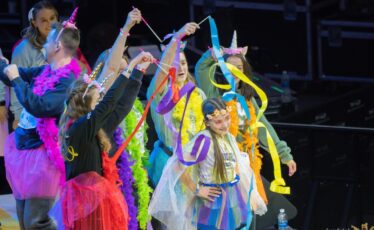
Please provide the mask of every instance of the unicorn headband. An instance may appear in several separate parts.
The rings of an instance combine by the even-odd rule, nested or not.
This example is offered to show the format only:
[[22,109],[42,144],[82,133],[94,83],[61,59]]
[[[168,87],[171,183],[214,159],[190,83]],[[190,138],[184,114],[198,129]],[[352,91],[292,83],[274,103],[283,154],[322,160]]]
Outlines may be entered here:
[[83,76],[83,80],[88,84],[86,89],[82,97],[84,101],[84,99],[87,94],[89,89],[94,86],[98,88],[101,95],[104,91],[105,90],[104,86],[108,79],[110,77],[114,74],[112,73],[110,74],[103,79],[101,83],[95,80],[97,75],[103,66],[103,62],[100,62],[95,68],[90,75],[84,74]]
[[[183,52],[185,49],[187,45],[187,41],[180,41],[180,52]],[[160,44],[160,48],[162,52],[166,49],[166,45],[162,44]]]
[[223,48],[223,53],[226,54],[230,55],[241,54],[244,56],[245,56],[248,50],[248,48],[247,46],[243,47],[238,47],[237,44],[237,33],[235,29],[233,35],[233,36],[230,48]]
[[33,19],[33,14],[34,8],[33,7],[29,10],[28,17],[29,22],[31,22]]
[[71,28],[76,30],[78,29],[75,24],[75,21],[78,10],[78,7],[76,7],[73,12],[69,19],[64,21],[62,24],[63,28],[59,31],[59,33],[56,38],[55,41],[59,41],[58,40],[60,37],[62,33],[65,28]]

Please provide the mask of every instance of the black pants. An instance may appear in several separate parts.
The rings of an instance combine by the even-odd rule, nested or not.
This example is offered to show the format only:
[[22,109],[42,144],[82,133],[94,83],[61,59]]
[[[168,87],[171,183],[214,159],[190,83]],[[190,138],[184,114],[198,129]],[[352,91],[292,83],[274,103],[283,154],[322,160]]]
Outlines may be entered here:
[[16,200],[16,208],[20,226],[22,230],[32,230],[36,229],[51,230],[55,230],[56,228],[55,224],[52,219],[47,215],[54,203],[54,199],[40,199],[34,198],[36,199]]
[[252,230],[260,230],[265,229],[274,225],[277,224],[277,217],[281,208],[285,209],[285,213],[287,214],[288,220],[292,219],[297,215],[297,211],[296,207],[291,204],[283,195],[276,193],[273,192],[269,190],[270,186],[270,184],[263,176],[262,179],[267,197],[268,198],[267,213],[262,216],[255,215],[253,218],[252,222],[251,227]]

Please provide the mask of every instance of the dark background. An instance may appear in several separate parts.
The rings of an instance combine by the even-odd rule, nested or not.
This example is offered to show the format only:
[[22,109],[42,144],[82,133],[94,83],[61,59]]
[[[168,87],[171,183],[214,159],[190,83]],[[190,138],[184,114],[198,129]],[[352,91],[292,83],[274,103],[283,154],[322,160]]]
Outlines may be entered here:
[[[374,169],[374,99],[373,95],[374,69],[373,57],[374,47],[374,0],[298,0],[218,1],[212,0],[190,1],[185,0],[93,1],[64,1],[52,1],[60,13],[61,18],[69,16],[75,6],[79,6],[77,24],[81,31],[81,49],[92,65],[103,50],[111,47],[132,6],[138,7],[143,15],[160,37],[178,29],[191,19],[193,12],[196,23],[211,14],[217,23],[221,45],[229,46],[234,28],[238,33],[238,46],[248,45],[250,49],[247,57],[256,72],[255,80],[267,94],[270,99],[266,116],[273,124],[280,137],[288,142],[298,166],[298,171],[294,177],[288,178],[285,167],[283,174],[293,193],[287,198],[298,208],[298,216],[289,224],[298,229],[330,229],[360,227],[365,222],[374,227],[374,191],[373,184]],[[11,49],[20,36],[29,9],[37,1],[20,1],[6,0],[0,2],[0,46],[6,56],[10,57]],[[189,45],[186,51],[191,71],[201,54],[210,44],[209,24],[205,22],[192,38],[188,38]],[[131,46],[154,44],[159,45],[157,40],[143,23],[132,28],[128,43]],[[286,84],[281,82],[283,70],[287,72],[291,79],[292,99],[289,103],[282,102],[282,93],[273,88],[285,89]],[[272,178],[272,165],[267,153],[265,153],[263,173],[270,181]],[[150,128],[148,147],[152,146],[155,135]],[[15,14],[10,14],[8,6],[12,2],[16,2]],[[222,1],[227,5],[221,8]]]

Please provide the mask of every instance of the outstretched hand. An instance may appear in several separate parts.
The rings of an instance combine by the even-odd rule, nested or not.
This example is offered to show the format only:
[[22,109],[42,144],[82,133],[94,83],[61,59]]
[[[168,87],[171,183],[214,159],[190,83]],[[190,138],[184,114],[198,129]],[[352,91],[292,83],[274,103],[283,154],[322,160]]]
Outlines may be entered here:
[[129,29],[133,27],[135,24],[139,24],[141,21],[141,11],[139,9],[135,8],[133,10],[129,12],[127,18],[125,26],[129,28]]
[[155,60],[151,53],[142,51],[142,52],[137,55],[130,63],[133,62],[135,65],[144,63],[145,62],[153,62]]
[[133,58],[129,64],[128,68],[132,69],[133,68],[137,65],[137,68],[142,71],[145,72],[146,70],[152,62],[156,61],[155,60],[151,53],[142,51],[144,52],[139,53],[134,59]]
[[197,23],[193,22],[190,22],[186,24],[175,34],[174,38],[181,39],[185,36],[191,35],[195,33],[197,29],[200,29],[200,27]]

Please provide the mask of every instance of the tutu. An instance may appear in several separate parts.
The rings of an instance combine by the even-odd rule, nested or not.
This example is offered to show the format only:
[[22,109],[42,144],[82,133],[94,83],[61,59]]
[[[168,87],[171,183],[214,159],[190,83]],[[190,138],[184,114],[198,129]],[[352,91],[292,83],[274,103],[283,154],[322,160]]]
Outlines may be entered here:
[[236,229],[240,227],[245,226],[247,220],[247,216],[248,212],[245,199],[241,193],[237,183],[231,186],[222,187],[222,194],[218,197],[214,199],[214,202],[206,201],[199,198],[195,202],[192,219],[193,223],[196,224],[198,229]]
[[111,183],[106,179],[95,172],[86,172],[66,182],[65,186],[62,188],[60,200],[55,205],[50,212],[49,215],[56,221],[58,229],[93,230],[104,230],[127,229],[129,218],[127,205],[121,192],[117,186]]
[[[237,145],[232,145],[237,159],[239,171],[238,180],[231,181],[220,185],[222,189],[222,194],[212,202],[203,200],[196,196],[182,181],[182,175],[188,175],[194,184],[200,183],[199,168],[195,165],[189,167],[180,163],[178,158],[175,153],[168,161],[162,173],[161,179],[154,192],[149,207],[149,214],[160,221],[168,229],[192,230],[195,229],[236,229],[250,224],[250,218],[251,206],[256,214],[263,215],[267,210],[266,206],[259,194],[258,194],[252,169],[250,168],[248,154],[240,152]],[[193,145],[190,144],[183,148],[184,159],[188,159],[188,154]],[[236,143],[235,138],[231,135],[229,136],[231,143]],[[210,135],[205,131],[201,131],[205,135]],[[194,143],[195,138],[189,142]],[[202,184],[205,186],[210,186],[210,184]],[[211,152],[207,154],[212,154],[215,152]]]
[[55,166],[55,165],[49,158],[46,150],[43,145],[35,149],[23,150],[18,150],[16,147],[14,131],[13,133],[9,135],[5,144],[5,155],[4,153],[6,172],[6,176],[13,192],[15,198],[20,200],[34,198],[55,198],[59,190],[60,184],[61,173]]

